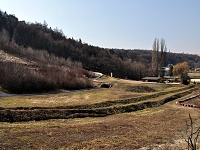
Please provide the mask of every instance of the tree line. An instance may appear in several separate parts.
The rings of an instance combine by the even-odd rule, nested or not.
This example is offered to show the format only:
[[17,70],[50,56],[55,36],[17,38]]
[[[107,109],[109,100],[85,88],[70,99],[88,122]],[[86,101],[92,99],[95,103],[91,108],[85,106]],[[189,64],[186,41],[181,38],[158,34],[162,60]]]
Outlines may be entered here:
[[[57,29],[51,29],[46,22],[42,23],[28,23],[24,21],[20,21],[13,15],[9,15],[5,12],[0,12],[0,23],[1,41],[0,48],[6,50],[5,41],[10,42],[9,45],[16,45],[22,47],[26,49],[31,48],[38,51],[45,51],[52,55],[62,58],[66,60],[70,60],[82,66],[85,70],[97,71],[101,72],[105,74],[109,74],[112,72],[114,77],[125,78],[139,80],[146,76],[153,76],[157,75],[158,69],[168,64],[175,64],[186,61],[190,63],[190,67],[200,67],[200,60],[199,56],[192,55],[186,54],[179,54],[168,52],[166,46],[164,38],[159,42],[158,38],[154,42],[152,50],[136,50],[112,49],[102,48],[83,43],[81,39],[75,40],[72,38],[68,38],[63,34],[62,30]],[[12,53],[17,53],[17,50],[13,50]]]

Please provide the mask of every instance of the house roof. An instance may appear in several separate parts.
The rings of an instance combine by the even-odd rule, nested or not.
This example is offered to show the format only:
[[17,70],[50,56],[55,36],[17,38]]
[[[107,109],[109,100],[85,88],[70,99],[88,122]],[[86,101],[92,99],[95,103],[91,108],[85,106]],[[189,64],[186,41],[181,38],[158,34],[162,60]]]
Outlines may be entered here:
[[141,79],[145,80],[158,80],[162,78],[160,77],[145,77]]

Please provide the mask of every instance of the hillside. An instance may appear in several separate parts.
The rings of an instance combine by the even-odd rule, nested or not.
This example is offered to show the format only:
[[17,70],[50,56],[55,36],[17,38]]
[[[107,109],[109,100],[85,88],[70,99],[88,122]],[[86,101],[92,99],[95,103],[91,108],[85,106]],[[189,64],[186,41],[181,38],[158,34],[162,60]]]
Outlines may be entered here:
[[[56,29],[51,29],[45,21],[43,24],[39,23],[27,23],[24,21],[19,21],[18,18],[13,15],[9,15],[5,12],[0,12],[0,48],[8,54],[12,55],[31,61],[39,59],[41,61],[43,54],[57,58],[61,60],[65,61],[72,66],[81,67],[87,70],[96,71],[101,72],[105,74],[109,74],[112,72],[114,77],[125,78],[125,77],[130,79],[139,80],[145,76],[151,76],[152,72],[151,68],[152,52],[151,50],[135,50],[113,49],[102,48],[93,46],[86,43],[83,43],[81,39],[75,40],[72,38],[68,38],[63,34],[62,30]],[[189,62],[191,68],[200,67],[200,57],[196,55],[186,54],[180,54],[168,52],[166,59],[166,64],[176,64],[185,61]],[[43,64],[48,64],[51,60],[47,59]],[[43,66],[40,63],[39,67]]]
[[57,57],[53,55],[49,55],[46,51],[40,51],[34,50],[30,48],[26,48],[18,47],[16,44],[15,47],[18,51],[12,54],[4,50],[0,50],[0,72],[1,70],[0,79],[0,87],[3,91],[11,93],[32,93],[45,92],[65,89],[66,90],[78,89],[89,88],[93,87],[93,84],[90,78],[92,77],[92,73],[81,68],[81,64],[78,62],[74,62],[70,60],[65,60],[61,58]]
[[11,54],[7,53],[2,50],[0,50],[0,60],[6,62],[13,62],[22,64],[29,65],[33,63],[34,62],[30,63],[32,62],[27,62],[29,61],[22,58],[17,57]]

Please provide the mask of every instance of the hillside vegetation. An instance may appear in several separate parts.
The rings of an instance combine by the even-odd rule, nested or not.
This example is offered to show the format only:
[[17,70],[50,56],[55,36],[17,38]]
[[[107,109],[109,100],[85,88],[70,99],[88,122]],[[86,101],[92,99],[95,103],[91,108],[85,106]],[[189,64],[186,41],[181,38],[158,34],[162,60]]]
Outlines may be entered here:
[[45,50],[38,50],[31,47],[21,46],[17,44],[13,38],[14,32],[14,28],[18,24],[17,19],[13,15],[9,16],[3,13],[0,13],[0,32],[1,30],[0,39],[0,86],[5,92],[16,93],[33,93],[44,92],[63,89],[69,90],[76,89],[90,88],[93,87],[92,80],[91,82],[92,73],[82,68],[82,64],[76,61],[72,61],[70,58],[66,59],[57,56],[52,53],[51,54]]
[[[88,79],[91,75],[91,73],[85,70],[97,71],[105,74],[109,74],[112,72],[114,77],[134,79],[135,80],[139,80],[143,77],[152,75],[151,64],[151,50],[134,50],[112,49],[102,48],[93,46],[86,43],[83,43],[81,39],[75,40],[72,38],[68,38],[63,34],[62,30],[56,29],[52,29],[44,20],[44,23],[28,23],[24,21],[19,21],[18,18],[13,15],[9,15],[5,12],[0,12],[0,48],[2,51],[21,59],[25,60],[26,63],[11,62],[5,61],[3,57],[0,57],[0,70],[1,68],[0,83],[3,88],[13,93],[25,93],[46,91],[58,89],[76,89],[92,87],[92,83]],[[200,67],[200,57],[196,55],[182,54],[167,53],[166,64],[174,64],[185,61],[189,62],[191,67]]]
[[[92,82],[89,78],[93,74],[79,67],[71,66],[68,64],[72,63],[54,56],[50,56],[47,52],[43,51],[43,52],[34,51],[30,49],[19,49],[19,53],[23,56],[23,55],[26,57],[21,58],[13,56],[8,54],[3,51],[0,51],[1,56],[0,57],[0,72],[1,70],[0,79],[0,83],[3,89],[8,92],[15,93],[27,93],[44,92],[62,89],[66,89],[70,90],[75,89],[79,89],[93,87]],[[29,59],[27,56],[33,57]]]

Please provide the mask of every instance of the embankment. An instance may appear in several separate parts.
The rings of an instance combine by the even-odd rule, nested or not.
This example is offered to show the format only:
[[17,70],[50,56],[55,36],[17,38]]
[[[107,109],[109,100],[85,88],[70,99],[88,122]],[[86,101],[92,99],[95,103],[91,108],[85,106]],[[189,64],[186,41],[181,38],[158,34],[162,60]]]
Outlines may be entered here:
[[[178,98],[180,98],[191,93],[191,92],[196,89],[192,87],[192,88],[185,89],[180,92],[174,93],[173,95],[163,98],[159,100],[148,100],[135,102],[128,100],[130,101],[125,100],[125,103],[121,103],[121,105],[112,105],[103,107],[95,108],[89,107],[84,109],[78,108],[74,109],[76,108],[58,107],[52,108],[44,107],[46,108],[41,107],[23,108],[0,108],[0,121],[3,122],[15,122],[26,121],[37,120],[58,119],[78,118],[89,117],[101,117],[114,114],[129,112],[131,112],[144,109],[146,108],[150,108],[160,106],[170,101],[172,101]],[[144,98],[147,99],[147,97]]]

